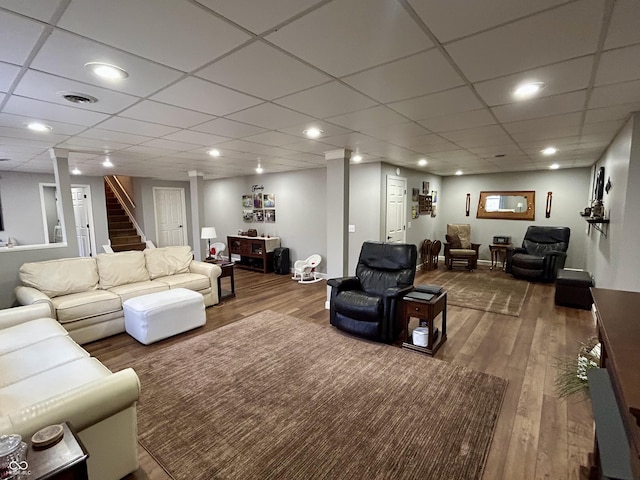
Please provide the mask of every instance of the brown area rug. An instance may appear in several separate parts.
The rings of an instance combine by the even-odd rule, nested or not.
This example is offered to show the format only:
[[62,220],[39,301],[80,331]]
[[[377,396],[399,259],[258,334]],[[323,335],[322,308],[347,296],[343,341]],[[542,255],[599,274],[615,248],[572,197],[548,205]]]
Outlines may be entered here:
[[141,379],[142,391],[138,407],[139,441],[173,478],[194,480],[229,479],[473,479],[480,479],[508,381],[394,347],[349,337],[328,326],[322,326],[270,311],[266,311],[159,351],[132,364]]
[[528,281],[515,278],[501,271],[480,270],[470,271],[445,271],[433,282],[444,287],[447,291],[447,304],[484,311],[514,316],[519,316],[530,285]]

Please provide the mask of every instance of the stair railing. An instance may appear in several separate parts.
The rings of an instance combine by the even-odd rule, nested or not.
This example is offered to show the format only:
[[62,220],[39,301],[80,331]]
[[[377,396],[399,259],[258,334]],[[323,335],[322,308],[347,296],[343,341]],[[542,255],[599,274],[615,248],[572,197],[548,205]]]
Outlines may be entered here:
[[114,176],[104,176],[105,181],[109,186],[123,209],[135,228],[137,233],[141,237],[141,241],[146,243],[146,236],[137,222],[129,207],[130,204],[135,209],[135,205],[118,179]]

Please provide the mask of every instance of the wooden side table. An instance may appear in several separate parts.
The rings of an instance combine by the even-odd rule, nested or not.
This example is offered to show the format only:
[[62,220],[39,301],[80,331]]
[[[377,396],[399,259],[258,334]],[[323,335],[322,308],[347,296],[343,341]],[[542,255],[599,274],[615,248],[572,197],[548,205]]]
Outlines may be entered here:
[[[223,299],[235,297],[234,267],[234,262],[223,260],[215,260],[213,259],[209,260],[205,259],[204,261],[207,263],[212,263],[217,265],[221,268],[222,272],[220,276],[217,280],[217,284],[219,301],[222,301]],[[230,290],[223,290],[221,282],[222,278],[227,278],[225,277],[230,277]]]
[[[402,347],[413,350],[433,356],[447,339],[446,326],[446,317],[447,295],[447,291],[443,291],[435,295],[429,300],[417,299],[410,296],[405,296],[402,300],[402,307],[405,337]],[[428,330],[428,342],[426,347],[419,346],[413,344],[411,332],[409,327],[411,318],[417,318],[420,324],[425,323]],[[442,313],[441,331],[439,333],[438,337],[434,342],[435,320],[440,313]]]
[[489,246],[491,257],[491,263],[490,270],[493,270],[497,265],[500,259],[502,263],[502,267],[503,271],[505,268],[506,252],[511,246],[511,244],[490,244]]
[[66,422],[62,424],[64,433],[62,439],[52,446],[44,449],[34,449],[29,440],[26,460],[29,473],[25,478],[32,480],[88,480],[87,465],[87,459],[89,455],[70,425]]

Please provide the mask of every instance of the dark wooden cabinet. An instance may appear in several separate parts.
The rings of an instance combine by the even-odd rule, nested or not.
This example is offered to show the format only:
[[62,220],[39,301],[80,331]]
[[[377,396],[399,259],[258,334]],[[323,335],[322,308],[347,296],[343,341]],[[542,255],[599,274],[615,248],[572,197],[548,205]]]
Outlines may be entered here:
[[228,236],[227,239],[229,254],[239,256],[239,258],[234,259],[235,267],[258,271],[265,273],[273,271],[273,253],[276,248],[280,247],[280,237],[258,237],[236,236]]

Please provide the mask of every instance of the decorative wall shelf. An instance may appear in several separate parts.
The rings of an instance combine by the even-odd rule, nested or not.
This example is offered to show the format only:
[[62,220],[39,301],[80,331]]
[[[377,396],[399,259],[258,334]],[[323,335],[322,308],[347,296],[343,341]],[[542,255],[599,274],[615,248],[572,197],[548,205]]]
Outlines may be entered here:
[[593,226],[593,228],[603,234],[606,239],[608,234],[608,229],[610,221],[608,218],[597,218],[585,217],[583,216],[590,227]]

